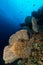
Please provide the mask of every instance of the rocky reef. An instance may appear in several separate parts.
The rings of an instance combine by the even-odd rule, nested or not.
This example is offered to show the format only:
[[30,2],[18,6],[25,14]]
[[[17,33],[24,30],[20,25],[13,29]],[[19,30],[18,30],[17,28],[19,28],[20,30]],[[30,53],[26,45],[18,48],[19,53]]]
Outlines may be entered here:
[[[12,65],[11,63],[15,62],[15,60],[19,59],[18,63],[16,60],[17,64],[18,65],[43,65],[43,7],[39,8],[41,9],[37,9],[39,10],[37,11],[32,12],[32,16],[28,16],[25,20],[25,23],[21,24],[21,28],[22,27],[26,26],[28,28],[23,29],[23,28],[15,33],[16,34],[12,34],[9,39],[9,45],[4,48],[3,55],[3,59],[7,65],[8,63]],[[29,28],[31,31],[32,32],[29,32]],[[31,35],[32,33],[32,37]],[[30,22],[31,22],[31,23],[30,24]]]
[[[33,38],[29,38],[29,35],[27,34],[27,30],[19,30],[21,31],[16,32],[14,35],[18,33],[19,32],[20,35],[21,33],[20,37],[15,37],[18,38],[15,42],[13,39],[13,43],[12,40],[12,38],[10,38],[10,40],[9,45],[4,48],[3,57],[4,60],[6,64],[10,63],[12,65],[11,63],[15,62],[18,58],[20,60],[18,61],[17,64],[18,65],[20,64],[21,65],[22,61],[23,63],[23,64],[27,65],[31,64],[29,65],[34,64],[32,65],[36,64],[34,65],[38,64],[39,65],[40,63],[43,63],[42,60],[43,62],[43,34],[36,34],[31,37]],[[14,40],[16,38],[13,37]],[[24,32],[22,31],[26,31]],[[24,35],[25,33],[25,37]],[[12,44],[10,43],[12,42]],[[27,63],[26,61],[27,59]],[[23,36],[22,34],[23,33]],[[21,35],[22,35],[22,36],[21,37]],[[12,37],[12,36],[11,35],[11,37]],[[20,63],[19,64],[19,62],[20,62]],[[41,64],[41,65],[42,65],[43,64]]]

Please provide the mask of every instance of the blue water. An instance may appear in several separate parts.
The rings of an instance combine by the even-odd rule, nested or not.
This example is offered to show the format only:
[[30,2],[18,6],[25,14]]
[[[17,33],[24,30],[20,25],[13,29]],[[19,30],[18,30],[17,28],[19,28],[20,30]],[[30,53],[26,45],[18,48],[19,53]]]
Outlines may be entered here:
[[[32,11],[37,11],[39,7],[40,8],[43,4],[43,0],[0,0],[0,45],[1,57],[2,59],[2,54],[4,46],[6,46],[8,44],[8,40],[10,36],[11,35],[20,29],[20,24],[24,22],[26,16],[31,16]],[[3,65],[3,64],[2,63],[2,65]]]

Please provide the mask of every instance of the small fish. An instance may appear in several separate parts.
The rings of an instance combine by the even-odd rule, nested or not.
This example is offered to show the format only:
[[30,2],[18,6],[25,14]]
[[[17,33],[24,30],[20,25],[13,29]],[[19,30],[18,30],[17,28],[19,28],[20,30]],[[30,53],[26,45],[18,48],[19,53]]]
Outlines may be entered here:
[[35,4],[32,5],[35,6]]

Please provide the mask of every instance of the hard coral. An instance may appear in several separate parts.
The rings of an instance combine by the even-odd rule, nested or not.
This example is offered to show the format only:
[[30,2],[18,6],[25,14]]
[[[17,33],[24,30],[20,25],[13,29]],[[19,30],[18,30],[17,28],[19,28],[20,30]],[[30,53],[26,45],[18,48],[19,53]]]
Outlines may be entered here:
[[17,41],[19,42],[15,42],[10,49],[10,51],[16,56],[14,57],[21,58],[29,58],[30,52],[31,51],[30,48],[31,50],[30,46],[29,41]]
[[10,63],[12,62],[17,59],[15,57],[13,53],[12,55],[12,52],[10,50],[10,46],[6,46],[4,49],[3,55],[3,59],[7,65],[7,63]]
[[9,44],[12,45],[14,44],[12,43],[14,43],[20,39],[29,40],[29,36],[28,33],[29,35],[28,31],[23,29],[24,30],[21,30],[10,36],[9,40]]

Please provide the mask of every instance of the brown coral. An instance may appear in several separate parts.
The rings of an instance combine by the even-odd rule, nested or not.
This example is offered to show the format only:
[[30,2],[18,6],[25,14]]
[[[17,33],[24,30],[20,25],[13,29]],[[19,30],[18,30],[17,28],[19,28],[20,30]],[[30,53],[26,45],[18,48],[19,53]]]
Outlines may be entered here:
[[10,50],[10,46],[6,46],[4,49],[3,56],[3,58],[6,64],[9,63],[14,62],[12,61],[16,60],[15,55],[14,57],[14,53],[13,55],[12,52]]
[[[22,54],[25,54],[25,55],[23,55],[24,56],[26,55],[28,47],[26,47],[26,44],[28,44],[29,41],[29,35],[28,35],[28,31],[27,30],[21,30],[15,33],[15,34],[11,35],[10,39],[9,39],[9,45],[4,48],[4,52],[3,52],[3,60],[5,61],[5,63],[10,63],[16,60],[17,58],[22,57]],[[26,50],[26,52],[22,52]],[[24,48],[22,46],[24,46]],[[21,53],[23,53],[21,54]],[[20,56],[19,55],[20,54]],[[25,45],[25,46],[24,45]],[[23,50],[24,49],[24,50]],[[16,50],[16,51],[15,51]]]
[[29,38],[28,31],[26,30],[21,30],[19,31],[14,34],[10,36],[9,41],[10,46],[11,45],[20,39],[29,40]]
[[30,47],[30,46],[28,41],[23,41],[25,42],[17,41],[19,42],[15,42],[10,49],[11,51],[15,56],[15,57],[20,58],[28,58],[30,54],[30,50],[31,52]]

